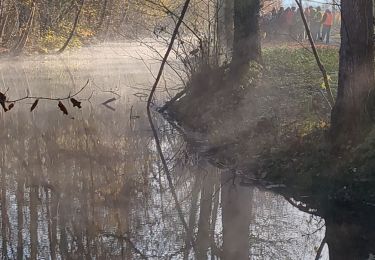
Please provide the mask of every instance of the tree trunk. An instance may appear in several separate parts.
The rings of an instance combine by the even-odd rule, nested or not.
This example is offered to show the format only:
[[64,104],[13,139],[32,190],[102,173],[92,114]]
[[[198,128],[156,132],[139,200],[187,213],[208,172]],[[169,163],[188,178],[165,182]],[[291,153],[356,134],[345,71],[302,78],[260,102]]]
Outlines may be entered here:
[[329,250],[329,260],[356,259],[371,259],[370,255],[374,255],[375,241],[375,225],[373,219],[373,211],[372,206],[361,208],[362,212],[354,212],[345,208],[340,208],[333,206],[329,215],[325,217],[326,229],[326,239]]
[[29,17],[27,22],[26,27],[22,33],[21,32],[20,38],[16,45],[15,46],[12,51],[14,55],[19,55],[22,51],[26,44],[30,33],[31,31],[34,18],[35,14],[35,2],[32,2],[31,5],[31,9]]
[[68,46],[74,35],[79,21],[80,15],[84,5],[85,1],[86,0],[81,0],[80,7],[79,5],[78,9],[74,22],[73,26],[69,35],[63,46],[59,49],[57,53],[59,54],[63,53]]
[[368,97],[374,88],[374,66],[373,33],[373,4],[372,0],[341,0],[341,7],[342,22],[341,29],[341,42],[339,72],[338,93],[336,103],[332,112],[331,138],[337,144],[344,140],[351,140],[355,141],[359,139],[369,125],[371,117],[366,105],[369,101]]
[[233,49],[232,68],[235,70],[241,69],[243,66],[248,67],[249,62],[253,61],[260,62],[261,56],[260,32],[259,23],[260,0],[234,0],[234,30]]
[[222,62],[229,60],[230,55],[233,45],[233,29],[234,23],[233,18],[233,0],[218,0],[218,10],[217,27],[218,41],[219,53],[224,55],[224,60],[219,61]]
[[4,42],[5,31],[8,20],[9,15],[7,13],[4,18],[2,20],[0,30],[0,44],[4,44],[5,40]]
[[100,17],[96,30],[97,31],[99,31],[101,29],[105,19],[107,16],[107,12],[108,0],[104,0],[103,5],[103,6]]

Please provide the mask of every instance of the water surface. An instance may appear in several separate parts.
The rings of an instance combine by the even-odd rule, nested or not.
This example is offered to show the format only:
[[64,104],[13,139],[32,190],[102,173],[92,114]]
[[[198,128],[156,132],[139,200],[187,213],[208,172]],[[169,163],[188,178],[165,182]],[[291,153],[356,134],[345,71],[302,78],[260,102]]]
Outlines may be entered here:
[[[155,148],[145,111],[145,101],[159,62],[154,60],[151,52],[135,43],[114,43],[87,48],[60,56],[37,56],[3,60],[0,66],[0,89],[12,100],[26,95],[50,97],[63,97],[76,92],[89,80],[89,84],[77,97],[83,101],[81,110],[72,107],[69,101],[63,101],[69,113],[68,117],[58,110],[57,101],[40,101],[34,112],[28,112],[34,99],[16,103],[14,109],[6,113],[1,112],[0,150],[1,206],[1,222],[0,248],[2,259],[223,259],[236,255],[238,260],[250,255],[250,259],[314,259],[325,232],[324,220],[302,212],[292,206],[281,196],[252,187],[241,186],[238,180],[233,180],[231,171],[217,169],[195,154],[191,154],[181,135],[158,115],[154,115],[180,204],[188,227],[184,228],[171,195],[171,188],[168,183]],[[168,95],[165,84],[174,89],[181,87],[177,77],[168,69],[157,95],[159,104]],[[101,103],[112,98],[117,99],[106,106]],[[328,248],[324,248],[323,259],[327,259]]]

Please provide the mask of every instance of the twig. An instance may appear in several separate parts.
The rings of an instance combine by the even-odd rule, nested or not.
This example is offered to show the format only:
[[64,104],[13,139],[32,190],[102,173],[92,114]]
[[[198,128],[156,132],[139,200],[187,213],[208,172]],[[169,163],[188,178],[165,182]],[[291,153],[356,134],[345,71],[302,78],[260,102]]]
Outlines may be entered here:
[[66,97],[60,97],[62,98],[54,97],[49,97],[29,96],[29,94],[28,94],[24,97],[12,100],[7,100],[4,102],[9,103],[13,103],[21,101],[28,99],[33,99],[46,100],[61,101],[69,99],[78,95],[86,88],[89,83],[90,80],[88,79],[85,85],[78,91],[72,95],[70,94]]
[[151,114],[150,106],[155,92],[162,75],[165,66],[170,53],[173,47],[174,42],[178,34],[178,31],[182,23],[184,17],[187,11],[190,1],[191,0],[186,0],[177,23],[174,30],[167,50],[165,54],[161,64],[150,94],[148,98],[147,105],[147,114],[151,129],[153,133],[156,145],[157,150],[159,154],[165,172],[173,198],[175,202],[177,211],[180,219],[185,230],[187,231],[189,230],[181,207],[179,203],[170,172],[163,153],[157,131],[154,125]]
[[[157,3],[150,0],[146,0],[146,2],[148,2],[156,6],[158,6],[164,9],[164,11],[168,16],[169,14],[178,19],[179,19],[178,15],[173,12],[165,5],[161,2],[162,3]],[[196,37],[199,42],[199,45],[202,52],[203,49],[203,41],[201,37],[187,24],[183,21],[181,23]]]

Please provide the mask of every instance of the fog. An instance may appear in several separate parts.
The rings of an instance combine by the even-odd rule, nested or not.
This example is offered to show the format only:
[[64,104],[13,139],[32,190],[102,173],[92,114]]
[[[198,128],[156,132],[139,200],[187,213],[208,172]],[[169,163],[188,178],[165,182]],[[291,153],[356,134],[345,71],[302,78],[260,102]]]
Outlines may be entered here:
[[[22,97],[28,92],[33,96],[48,97],[64,97],[77,91],[89,80],[89,84],[80,95],[82,102],[82,109],[73,108],[67,101],[63,101],[70,115],[64,115],[57,107],[57,101],[41,100],[33,112],[29,112],[32,100],[17,102],[14,110],[1,114],[1,228],[1,250],[3,258],[60,259],[191,259],[200,255],[220,255],[223,242],[223,223],[228,230],[242,228],[241,232],[249,238],[248,242],[236,240],[240,234],[227,238],[233,245],[232,250],[249,250],[252,259],[312,259],[324,233],[324,221],[296,209],[280,196],[264,190],[242,186],[231,181],[220,181],[221,172],[231,175],[227,170],[218,170],[197,156],[189,153],[187,145],[181,135],[158,114],[153,115],[161,135],[163,147],[185,218],[189,225],[190,233],[184,230],[171,197],[170,188],[164,176],[145,113],[145,97],[148,93],[153,79],[152,73],[158,66],[149,50],[135,42],[122,43],[109,43],[88,47],[59,56],[34,56],[3,60],[0,66],[2,91],[8,89],[7,96],[11,99]],[[240,200],[245,211],[222,212],[238,205]],[[233,220],[235,216],[250,221],[248,228]],[[161,87],[156,102],[161,103],[167,96]],[[178,82],[167,69],[165,77],[169,83]],[[110,104],[114,111],[100,104],[111,98],[117,98]],[[188,236],[195,237],[194,250],[187,242]],[[234,213],[233,217],[222,223],[222,215]]]

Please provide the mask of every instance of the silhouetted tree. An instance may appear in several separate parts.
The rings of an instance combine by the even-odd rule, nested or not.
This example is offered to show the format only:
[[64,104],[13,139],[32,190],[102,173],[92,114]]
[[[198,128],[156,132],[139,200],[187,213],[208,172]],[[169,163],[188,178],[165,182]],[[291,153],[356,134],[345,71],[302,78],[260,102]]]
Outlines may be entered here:
[[341,0],[341,7],[342,22],[341,29],[341,44],[340,53],[339,72],[338,93],[336,103],[332,112],[332,121],[331,134],[335,142],[341,141],[346,139],[355,140],[364,132],[369,125],[371,118],[369,109],[367,109],[367,105],[373,101],[369,99],[374,88],[374,74],[373,23],[373,0]]
[[260,0],[234,0],[234,30],[232,68],[237,69],[244,65],[248,65],[252,61],[260,61],[261,55],[261,50],[260,33],[259,22]]

